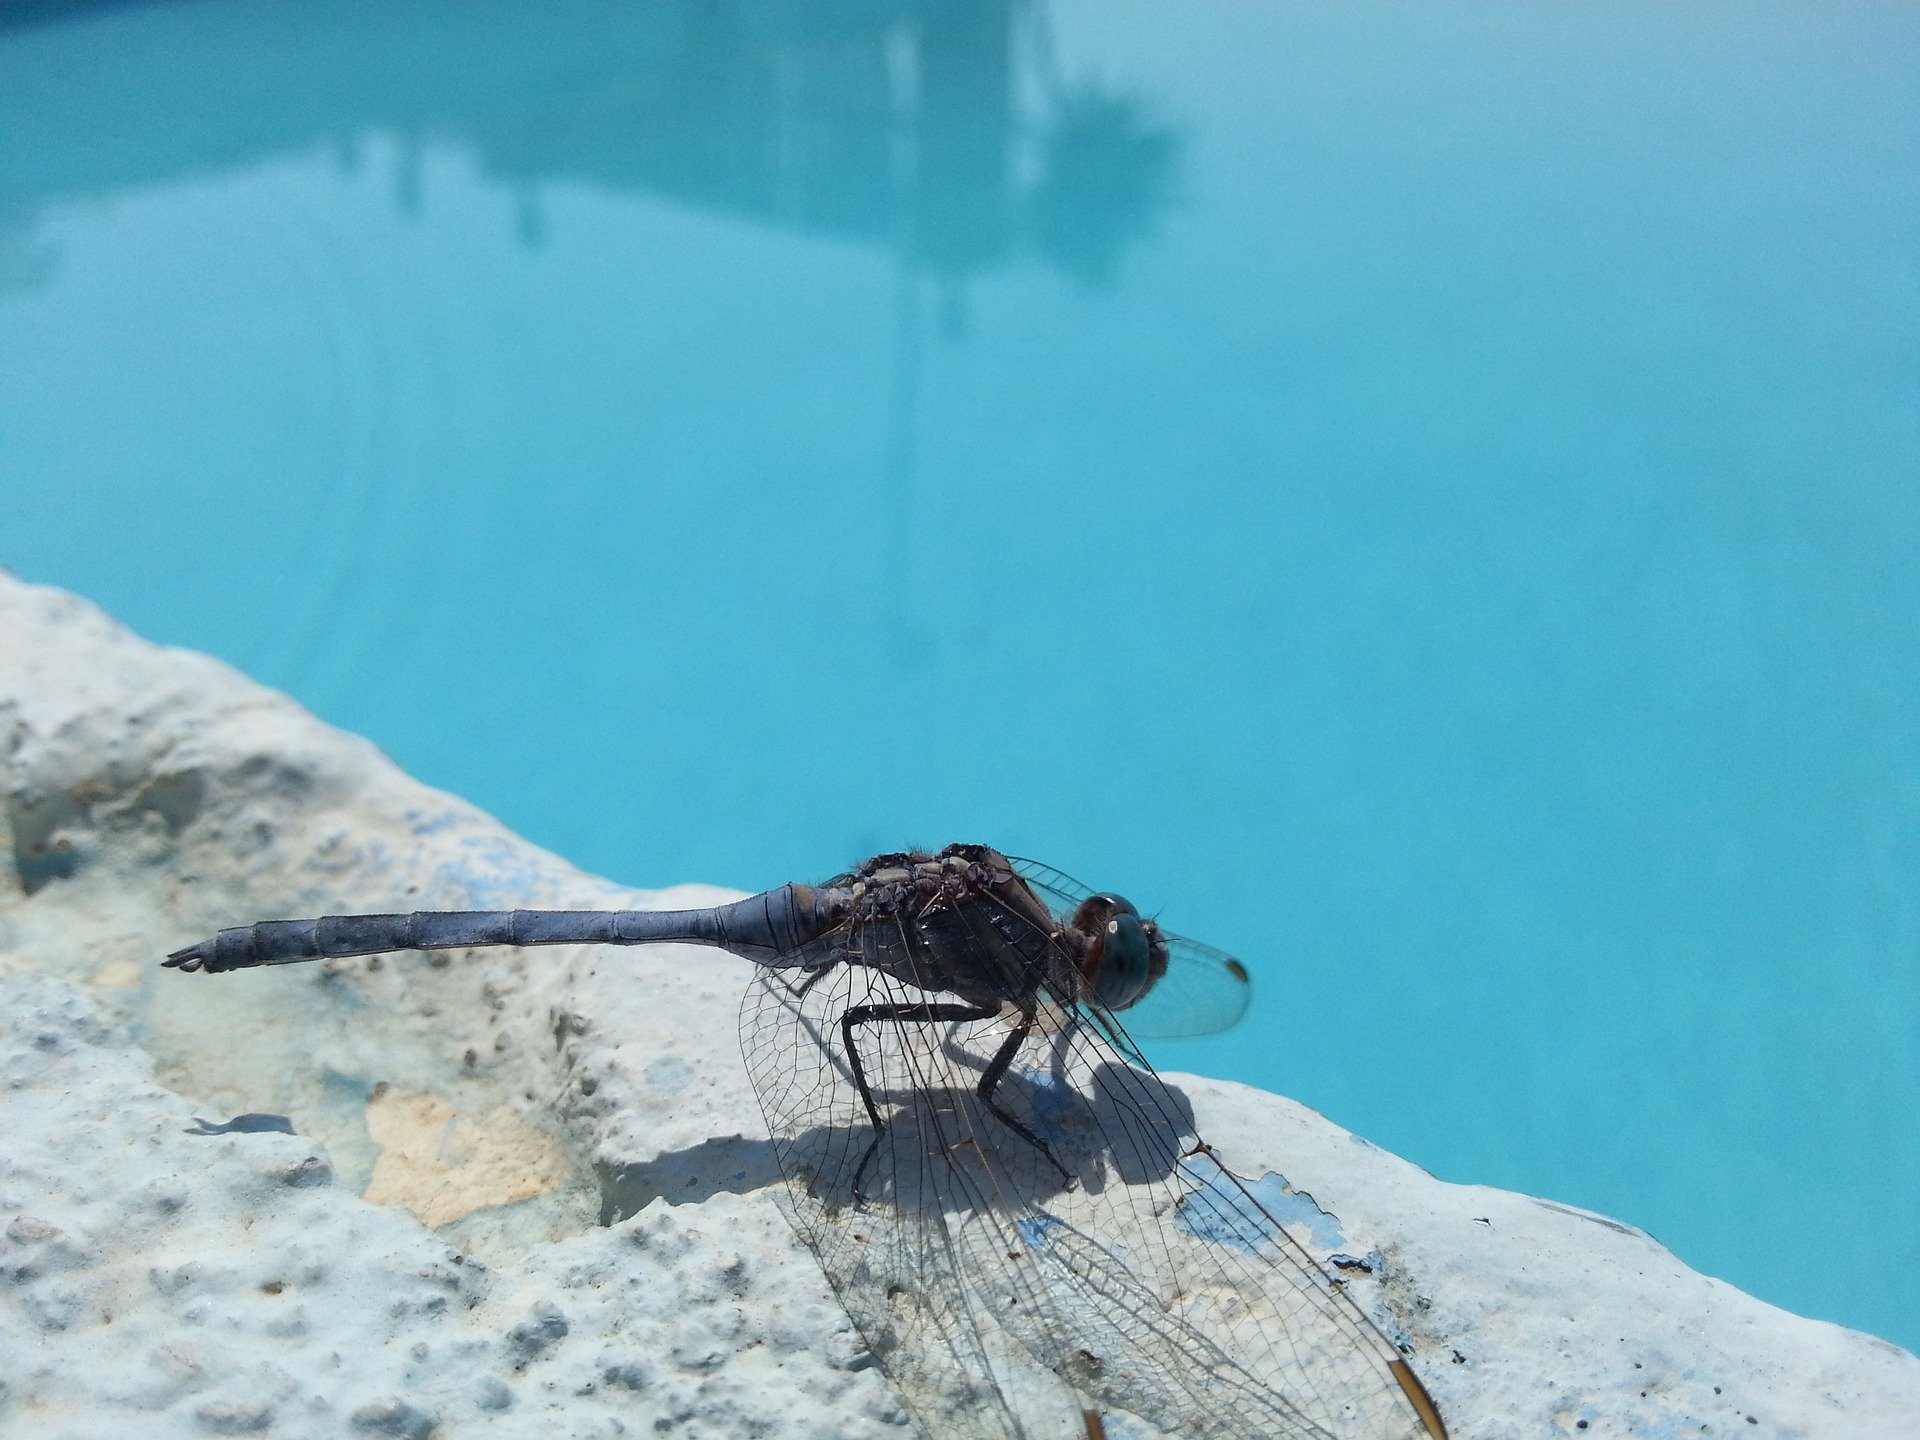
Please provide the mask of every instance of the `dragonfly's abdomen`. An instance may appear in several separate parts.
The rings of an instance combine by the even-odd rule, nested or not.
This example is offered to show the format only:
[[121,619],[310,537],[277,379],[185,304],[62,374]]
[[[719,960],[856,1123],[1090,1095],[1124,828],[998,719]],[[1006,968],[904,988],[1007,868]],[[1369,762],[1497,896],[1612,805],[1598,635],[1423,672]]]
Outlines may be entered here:
[[166,963],[182,970],[211,972],[405,950],[430,950],[506,945],[694,943],[715,946],[765,966],[800,965],[800,950],[846,918],[846,895],[802,885],[787,885],[731,904],[688,911],[482,911],[328,916],[315,919],[269,921],[220,931],[213,939],[175,952]]

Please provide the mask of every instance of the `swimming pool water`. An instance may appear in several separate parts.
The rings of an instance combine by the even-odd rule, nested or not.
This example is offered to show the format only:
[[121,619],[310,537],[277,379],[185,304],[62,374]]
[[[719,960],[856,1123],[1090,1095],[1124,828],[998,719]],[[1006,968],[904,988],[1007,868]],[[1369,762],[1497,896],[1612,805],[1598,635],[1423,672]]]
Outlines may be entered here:
[[1549,1194],[1647,1227],[1692,1264],[1783,1305],[1920,1345],[1920,594],[1914,457],[1920,453],[1920,13],[1908,5],[979,2],[181,3],[0,9],[0,564],[94,598],[148,636],[216,652],[586,867],[637,885],[820,878],[867,851],[966,837],[1046,859],[1246,958],[1259,994],[1244,1028],[1156,1058],[1287,1092],[1444,1176]]

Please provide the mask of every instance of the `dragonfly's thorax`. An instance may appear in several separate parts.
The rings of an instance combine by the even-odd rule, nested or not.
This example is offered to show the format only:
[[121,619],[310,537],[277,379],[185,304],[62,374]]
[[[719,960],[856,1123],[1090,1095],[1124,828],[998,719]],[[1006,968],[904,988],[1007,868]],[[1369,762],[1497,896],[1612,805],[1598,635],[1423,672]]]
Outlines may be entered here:
[[962,903],[1016,882],[1015,873],[1003,856],[987,847],[954,845],[936,855],[917,851],[898,852],[872,857],[851,872],[845,879],[858,918],[869,919],[915,912],[931,902]]
[[849,942],[857,949],[856,962],[883,971],[926,991],[958,994],[974,1002],[1026,1005],[1039,995],[1070,1004],[1078,995],[1078,964],[1086,938],[1060,924],[999,851],[980,845],[953,845],[938,853],[911,851],[876,856],[834,882],[835,902],[846,904]]

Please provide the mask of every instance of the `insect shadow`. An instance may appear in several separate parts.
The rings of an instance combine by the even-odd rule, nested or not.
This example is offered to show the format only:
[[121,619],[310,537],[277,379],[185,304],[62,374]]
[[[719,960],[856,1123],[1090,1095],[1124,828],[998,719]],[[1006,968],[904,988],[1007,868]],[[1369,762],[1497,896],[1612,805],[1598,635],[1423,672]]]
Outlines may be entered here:
[[[934,1145],[952,1170],[975,1174],[975,1185],[942,1186],[942,1201],[964,1205],[969,1194],[1039,1208],[1070,1188],[1098,1192],[1110,1184],[1138,1185],[1167,1180],[1195,1135],[1192,1107],[1185,1094],[1147,1072],[1108,1062],[1082,1088],[1038,1071],[1011,1070],[995,1091],[995,1103],[1030,1126],[1060,1169],[988,1111],[974,1091],[960,1086],[876,1091],[884,1119],[869,1202],[921,1203],[917,1183],[901,1180],[918,1167],[919,1146]],[[776,1186],[789,1171],[814,1199],[831,1209],[861,1203],[852,1193],[854,1174],[877,1134],[864,1116],[856,1123],[815,1126],[782,1143],[740,1136],[716,1137],[633,1164],[596,1166],[601,1195],[599,1224],[617,1225],[660,1198],[673,1205],[697,1203],[720,1193],[751,1194]],[[965,1138],[980,1137],[977,1151]]]

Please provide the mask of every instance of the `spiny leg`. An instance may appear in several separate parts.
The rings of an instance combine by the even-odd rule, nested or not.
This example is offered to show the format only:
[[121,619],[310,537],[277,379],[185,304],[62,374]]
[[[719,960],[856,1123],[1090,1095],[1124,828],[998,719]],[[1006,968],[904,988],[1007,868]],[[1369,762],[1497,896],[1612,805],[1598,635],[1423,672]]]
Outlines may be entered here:
[[1009,1128],[1033,1145],[1070,1185],[1072,1178],[1066,1168],[1055,1158],[1046,1144],[1022,1122],[1000,1106],[993,1097],[1021,1046],[1031,1032],[1037,1018],[1037,1011],[1024,1011],[1019,1025],[1015,1026],[1001,1045],[976,1086],[976,1095],[991,1113]]
[[803,999],[817,983],[844,962],[838,957],[807,971],[805,979],[797,985],[789,983],[781,973],[773,971],[772,978],[795,1000]]
[[871,1093],[864,1066],[853,1038],[853,1030],[856,1025],[885,1021],[901,1023],[934,1023],[985,1020],[1000,1013],[994,1007],[957,1004],[934,1004],[890,1003],[853,1007],[842,1014],[840,1026],[843,1042],[856,1089],[867,1112],[875,1133],[855,1172],[851,1191],[856,1201],[863,1199],[862,1188],[866,1170],[877,1151],[886,1127]]
[[[934,1023],[984,1020],[996,1017],[1001,1011],[991,1006],[899,1003],[854,1007],[843,1014],[841,1022],[843,1042],[856,1088],[876,1132],[856,1169],[852,1189],[856,1201],[863,1198],[864,1175],[884,1135],[885,1123],[873,1098],[862,1061],[853,1040],[853,1026],[887,1020],[899,1023]],[[994,1094],[1036,1021],[1037,1012],[1022,1012],[1022,1018],[999,1047],[976,1086],[975,1095],[999,1121],[1038,1150],[1068,1184],[1073,1178],[1038,1135],[996,1101]]]

